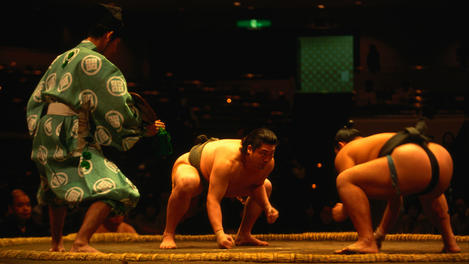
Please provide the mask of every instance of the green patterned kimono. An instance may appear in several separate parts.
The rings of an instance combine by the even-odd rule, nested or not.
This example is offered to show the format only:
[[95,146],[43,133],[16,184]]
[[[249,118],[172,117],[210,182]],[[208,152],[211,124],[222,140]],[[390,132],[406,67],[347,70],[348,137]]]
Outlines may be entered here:
[[142,122],[140,114],[127,90],[126,80],[119,69],[96,50],[96,46],[90,41],[84,40],[76,47],[58,56],[48,68],[29,100],[27,107],[27,121],[29,133],[33,138],[31,158],[37,166],[41,179],[37,195],[39,204],[76,206],[82,202],[103,201],[112,206],[114,213],[123,214],[135,207],[139,198],[139,192],[132,182],[121,172],[117,166],[103,155],[101,146],[110,146],[126,152],[143,136]]

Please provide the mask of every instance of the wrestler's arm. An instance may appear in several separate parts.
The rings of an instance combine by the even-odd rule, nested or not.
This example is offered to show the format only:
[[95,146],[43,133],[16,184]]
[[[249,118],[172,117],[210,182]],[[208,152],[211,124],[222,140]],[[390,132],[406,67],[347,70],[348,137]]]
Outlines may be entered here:
[[[348,151],[342,149],[337,155],[335,159],[335,167],[338,174],[339,174],[347,169],[352,167],[356,165],[354,159],[349,155]],[[341,202],[338,202],[332,209],[332,217],[336,222],[340,222],[345,221],[348,217],[346,210]]]
[[[279,215],[278,211],[273,207],[272,206],[269,200],[266,190],[264,186],[265,179],[262,183],[259,184],[254,186],[254,187],[251,191],[251,198],[263,209],[265,213],[267,218],[267,222],[270,224],[275,222]],[[269,170],[267,174],[268,176],[273,169],[273,163]]]
[[220,203],[224,196],[228,187],[229,182],[229,178],[232,166],[231,161],[227,160],[222,160],[219,158],[215,158],[212,170],[210,176],[209,186],[207,196],[207,212],[209,220],[212,226],[213,230],[216,235],[217,242],[220,248],[230,248],[235,244],[231,236],[225,234],[222,223],[222,213]]

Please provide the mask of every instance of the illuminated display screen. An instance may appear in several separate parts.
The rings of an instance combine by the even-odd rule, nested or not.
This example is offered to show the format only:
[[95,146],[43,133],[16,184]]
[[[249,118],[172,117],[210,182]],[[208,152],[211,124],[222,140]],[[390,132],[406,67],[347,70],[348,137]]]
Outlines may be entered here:
[[353,90],[353,67],[354,63],[353,44],[354,43],[353,36],[319,36],[317,37],[299,37],[299,52],[298,56],[299,92],[312,93],[351,93]]

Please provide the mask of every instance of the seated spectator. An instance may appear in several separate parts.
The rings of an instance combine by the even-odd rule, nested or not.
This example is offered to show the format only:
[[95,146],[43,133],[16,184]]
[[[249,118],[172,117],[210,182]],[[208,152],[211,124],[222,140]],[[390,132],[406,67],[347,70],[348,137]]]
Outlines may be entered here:
[[451,223],[455,234],[458,235],[469,235],[469,209],[466,204],[464,199],[460,198],[457,198],[454,202],[454,212],[451,217]]
[[407,208],[405,212],[401,215],[395,226],[395,232],[399,233],[428,234],[435,233],[435,231],[430,220],[423,212],[421,206],[416,199],[411,199],[409,198],[405,200],[407,204]]
[[371,80],[367,80],[365,81],[365,85],[364,87],[360,86],[355,92],[354,99],[356,106],[361,107],[366,107],[373,106],[377,104],[377,97],[376,92],[374,86],[374,82]]
[[114,216],[111,216],[106,219],[103,224],[101,224],[98,228],[95,233],[132,233],[137,234],[137,233],[134,227],[124,221],[125,216],[123,215],[118,215]]
[[415,98],[415,91],[410,82],[406,81],[407,82],[403,82],[401,86],[397,88],[391,96],[391,103],[395,105],[405,106],[407,107],[411,107],[414,102]]
[[13,189],[8,196],[8,210],[7,214],[5,218],[0,224],[0,237],[29,237],[48,236],[50,235],[47,228],[33,220],[31,202],[29,197],[23,190],[19,189]]
[[131,219],[134,226],[138,233],[144,235],[149,235],[162,234],[164,228],[166,216],[166,202],[160,202],[163,201],[167,201],[169,197],[169,192],[162,192],[157,200],[151,197],[153,196],[148,196],[139,203],[139,210],[135,216]]

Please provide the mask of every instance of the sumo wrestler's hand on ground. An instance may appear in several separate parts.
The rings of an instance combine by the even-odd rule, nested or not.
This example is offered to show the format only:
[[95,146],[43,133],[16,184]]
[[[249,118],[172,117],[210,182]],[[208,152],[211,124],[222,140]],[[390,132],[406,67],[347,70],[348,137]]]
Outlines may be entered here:
[[221,230],[216,232],[216,238],[219,248],[228,249],[233,248],[231,247],[235,246],[235,242],[233,238],[229,235],[225,234],[224,231]]
[[345,208],[342,203],[337,203],[332,209],[332,218],[337,222],[341,222],[346,220],[348,216],[345,210]]
[[270,224],[274,223],[277,219],[279,216],[279,212],[273,207],[271,207],[266,210],[267,223],[268,222]]

